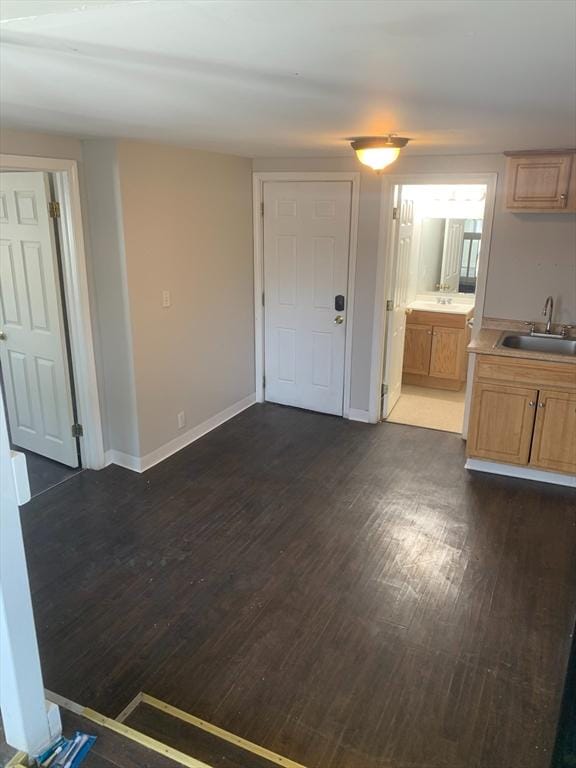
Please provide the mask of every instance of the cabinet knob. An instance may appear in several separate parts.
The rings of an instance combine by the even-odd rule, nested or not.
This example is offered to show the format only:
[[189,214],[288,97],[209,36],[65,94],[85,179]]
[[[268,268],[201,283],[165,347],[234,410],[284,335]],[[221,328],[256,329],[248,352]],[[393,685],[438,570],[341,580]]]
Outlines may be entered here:
[[535,407],[536,403],[534,402],[536,401],[530,400],[528,404],[530,408],[531,407]]
[[568,196],[567,193],[563,193],[560,195],[560,199],[565,200],[566,200]]
[[538,407],[543,408],[545,407],[545,402],[539,402],[538,405]]

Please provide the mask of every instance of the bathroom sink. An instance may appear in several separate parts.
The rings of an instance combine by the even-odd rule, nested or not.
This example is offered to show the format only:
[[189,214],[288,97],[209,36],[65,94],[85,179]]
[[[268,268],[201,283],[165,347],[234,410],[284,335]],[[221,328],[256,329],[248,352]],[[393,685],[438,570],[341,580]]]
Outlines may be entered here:
[[576,339],[562,338],[548,338],[544,336],[536,336],[517,334],[505,334],[498,343],[498,346],[507,348],[569,356],[576,356]]
[[474,309],[474,305],[456,302],[454,302],[443,304],[437,301],[416,300],[408,305],[408,309],[425,311],[429,311],[447,313],[466,314]]

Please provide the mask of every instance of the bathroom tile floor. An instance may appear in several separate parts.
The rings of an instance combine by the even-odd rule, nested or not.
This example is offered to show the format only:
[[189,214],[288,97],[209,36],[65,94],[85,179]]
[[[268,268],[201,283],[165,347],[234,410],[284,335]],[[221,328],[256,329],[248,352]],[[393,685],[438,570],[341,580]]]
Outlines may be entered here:
[[387,420],[390,422],[410,425],[450,432],[461,433],[463,425],[465,401],[465,388],[457,392],[445,390],[438,390],[410,385],[403,385],[401,395]]

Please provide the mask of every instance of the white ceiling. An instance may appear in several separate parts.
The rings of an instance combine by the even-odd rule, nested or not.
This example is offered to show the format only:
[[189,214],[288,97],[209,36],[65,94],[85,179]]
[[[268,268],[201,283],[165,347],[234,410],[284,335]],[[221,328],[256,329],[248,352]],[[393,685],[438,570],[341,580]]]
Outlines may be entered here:
[[123,136],[175,142],[201,148],[254,156],[347,155],[346,136],[395,132],[415,138],[406,153],[500,152],[505,149],[573,146],[576,142],[576,0],[84,0],[2,0],[0,82],[4,125],[88,136]]

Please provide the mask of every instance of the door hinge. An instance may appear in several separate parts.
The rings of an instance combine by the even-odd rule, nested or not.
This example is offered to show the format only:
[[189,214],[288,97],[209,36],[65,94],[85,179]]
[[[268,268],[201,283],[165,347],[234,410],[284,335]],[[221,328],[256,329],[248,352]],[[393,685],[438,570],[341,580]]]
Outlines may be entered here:
[[397,220],[398,218],[398,207],[394,206],[396,207],[393,207],[393,214],[392,216],[393,220]]
[[260,206],[261,214],[262,218],[264,215],[264,202],[261,202]]
[[382,384],[381,393],[382,396],[387,395],[389,391],[389,388],[387,384]]
[[262,306],[265,306],[265,295],[263,291],[262,294]]
[[392,300],[387,300],[386,305],[386,311],[388,312],[393,311],[394,307],[394,301]]
[[59,202],[55,201],[50,201],[48,206],[49,210],[49,214],[50,218],[60,218],[61,213],[60,206]]
[[76,423],[72,425],[71,430],[72,436],[76,438],[78,437],[82,437],[84,433],[83,432],[83,427],[80,423]]
[[262,378],[262,383],[263,389],[265,389],[266,383],[266,378],[264,374]]

